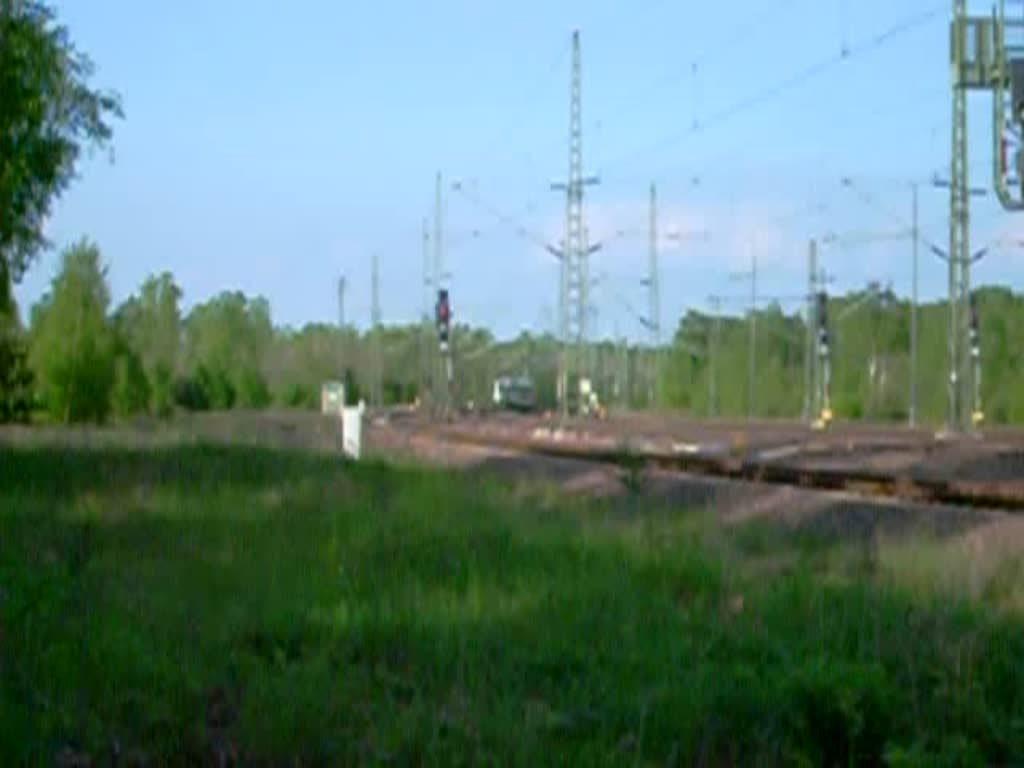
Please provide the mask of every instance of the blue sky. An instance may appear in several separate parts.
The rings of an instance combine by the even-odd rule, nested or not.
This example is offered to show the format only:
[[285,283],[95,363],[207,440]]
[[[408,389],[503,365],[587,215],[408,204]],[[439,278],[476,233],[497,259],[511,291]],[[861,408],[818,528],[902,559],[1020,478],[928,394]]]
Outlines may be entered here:
[[[101,153],[84,162],[81,178],[56,207],[47,233],[59,246],[86,235],[98,241],[106,259],[115,302],[133,293],[147,274],[168,269],[184,287],[186,306],[233,288],[269,298],[276,322],[291,325],[336,319],[336,276],[344,271],[350,284],[347,317],[361,326],[369,319],[371,254],[380,256],[384,321],[411,321],[422,309],[420,221],[431,213],[435,170],[470,192],[446,194],[452,300],[457,319],[488,325],[503,336],[552,324],[557,296],[557,263],[532,241],[492,215],[496,210],[545,240],[559,238],[564,205],[549,183],[566,175],[570,30],[582,31],[584,164],[603,181],[587,195],[587,217],[593,238],[606,244],[590,267],[603,281],[596,294],[598,334],[641,334],[627,306],[643,308],[648,185],[657,180],[662,232],[707,230],[707,240],[663,241],[663,325],[670,329],[687,307],[705,307],[708,294],[742,295],[748,289],[729,277],[758,253],[762,293],[791,295],[804,290],[807,241],[826,232],[881,233],[905,228],[910,215],[909,181],[945,172],[949,162],[948,1],[796,0],[698,4],[667,0],[486,3],[454,0],[360,3],[331,0],[184,0],[174,3],[62,0],[58,12],[97,66],[96,83],[121,92],[127,118],[116,127],[113,164]],[[908,240],[822,253],[840,291],[878,278],[903,294],[910,289]],[[990,128],[987,96],[971,97],[972,183],[988,183]],[[980,199],[973,210],[975,246],[1021,229],[1015,217]],[[1019,284],[1024,252],[999,251],[978,265],[976,281]],[[947,192],[921,190],[921,223],[928,237],[945,244]],[[50,252],[36,264],[17,291],[24,311],[47,289],[58,259]],[[945,264],[922,254],[921,293],[934,298],[945,290]],[[757,98],[846,47],[854,54],[769,98]],[[936,10],[932,17],[871,50],[864,44],[887,29]],[[845,175],[855,175],[861,195],[839,186]]]

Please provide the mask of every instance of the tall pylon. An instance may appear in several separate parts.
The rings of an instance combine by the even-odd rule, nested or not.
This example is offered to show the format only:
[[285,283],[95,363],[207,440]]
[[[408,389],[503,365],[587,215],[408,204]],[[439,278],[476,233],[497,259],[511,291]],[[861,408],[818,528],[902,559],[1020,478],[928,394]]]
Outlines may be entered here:
[[339,345],[338,352],[339,358],[338,375],[343,378],[345,363],[345,329],[346,325],[345,304],[345,295],[347,287],[347,280],[344,274],[339,276],[337,287],[338,311]]
[[708,417],[717,418],[719,414],[718,404],[717,383],[719,359],[719,353],[721,342],[721,308],[722,300],[720,296],[709,296],[709,302],[713,316],[710,334],[708,369]]
[[346,324],[345,305],[345,295],[347,287],[347,280],[344,274],[339,276],[337,289],[338,291],[338,319],[339,329],[343,330]]
[[[966,105],[967,83],[962,76],[965,52],[954,33],[952,51],[952,116],[948,272],[949,311],[948,352],[949,357],[947,427],[950,432],[962,432],[970,427],[969,411],[972,373],[964,353],[967,330],[967,308],[970,296],[970,254],[969,249],[970,223],[968,175],[968,121]],[[953,13],[954,31],[967,22],[966,0],[954,0]]]
[[431,316],[432,256],[430,248],[431,241],[428,221],[425,217],[422,222],[422,270],[421,289],[422,299],[420,345],[420,378],[419,397],[421,404],[425,404],[432,381],[432,331]]
[[816,338],[817,326],[816,310],[818,289],[817,242],[813,239],[809,242],[808,253],[808,281],[806,311],[806,340],[804,366],[805,379],[804,404],[803,412],[805,423],[811,423],[818,417],[816,400],[817,386],[817,342]]
[[381,313],[379,297],[379,258],[375,252],[372,257],[371,272],[371,366],[372,370],[371,403],[376,407],[383,406],[382,389],[383,367],[381,329]]
[[[435,179],[435,200],[433,241],[432,290],[435,299],[440,291],[446,287],[444,267],[444,213],[443,180],[441,171],[437,171]],[[447,416],[449,407],[449,374],[450,356],[445,356],[438,347],[438,353],[434,355],[434,362],[432,367],[433,397],[434,405],[440,414]]]
[[753,421],[756,411],[757,336],[757,290],[758,262],[756,245],[751,243],[751,265],[750,276],[751,294],[750,301],[751,305],[749,329],[749,361],[748,384],[748,420]]
[[661,331],[660,282],[658,242],[657,194],[656,185],[652,183],[650,187],[649,216],[649,248],[648,275],[645,281],[648,293],[648,315],[649,333],[652,350],[652,359],[648,379],[648,396],[649,406],[654,406],[657,401],[658,382],[660,378],[661,346],[662,342]]
[[919,226],[919,190],[917,182],[911,185],[912,199],[912,218],[911,241],[912,247],[910,337],[910,384],[908,419],[909,426],[913,428],[917,425],[918,415],[918,311],[919,277],[918,272],[920,231]]
[[568,177],[566,182],[553,184],[552,189],[566,191],[565,234],[561,249],[548,248],[560,258],[559,293],[559,328],[561,339],[559,362],[558,389],[560,411],[563,419],[569,416],[570,367],[577,378],[586,375],[586,370],[589,258],[601,246],[584,244],[583,190],[585,186],[598,184],[597,177],[583,177],[582,160],[581,61],[579,31],[574,30],[572,38],[572,57],[570,87],[570,118],[568,144]]
[[444,251],[444,216],[443,179],[441,171],[437,171],[435,179],[435,191],[432,278],[433,288],[435,292],[443,287]]

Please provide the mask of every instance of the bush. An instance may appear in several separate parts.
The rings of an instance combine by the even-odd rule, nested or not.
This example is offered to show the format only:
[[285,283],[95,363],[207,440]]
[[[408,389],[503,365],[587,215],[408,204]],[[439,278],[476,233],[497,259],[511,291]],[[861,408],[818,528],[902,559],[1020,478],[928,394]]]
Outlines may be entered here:
[[200,365],[196,371],[195,380],[198,387],[203,391],[208,408],[216,410],[230,410],[235,404],[237,396],[235,387],[227,373],[220,369],[213,369]]
[[319,407],[319,401],[318,394],[310,388],[300,383],[293,383],[287,387],[281,397],[281,404],[289,408],[315,409]]
[[210,403],[205,391],[195,377],[184,377],[176,379],[172,389],[173,402],[180,407],[190,411],[205,411],[210,409]]
[[173,412],[175,400],[174,393],[174,378],[171,369],[162,363],[155,367],[152,377],[150,399],[151,407],[154,415],[163,418],[170,416]]
[[241,407],[255,409],[264,409],[271,404],[272,398],[264,377],[258,371],[247,369],[241,373],[238,389],[238,402]]
[[346,368],[343,377],[344,390],[346,405],[357,405],[362,397],[362,394],[351,368]]
[[119,416],[130,416],[147,412],[150,400],[151,389],[140,360],[133,352],[125,350],[117,358],[115,364],[115,375],[113,395],[113,404],[115,413]]
[[27,423],[30,419],[33,402],[33,394],[32,390],[34,378],[28,364],[28,352],[24,341],[19,334],[7,332],[0,335],[0,423],[16,422]]

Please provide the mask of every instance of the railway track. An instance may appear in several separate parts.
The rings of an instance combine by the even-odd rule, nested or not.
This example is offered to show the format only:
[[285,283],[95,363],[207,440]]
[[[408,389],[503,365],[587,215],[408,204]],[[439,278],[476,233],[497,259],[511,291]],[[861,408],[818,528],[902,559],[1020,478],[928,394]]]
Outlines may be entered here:
[[718,477],[747,482],[851,493],[863,496],[916,502],[1017,511],[1024,510],[1024,435],[1007,432],[980,439],[941,440],[926,431],[873,426],[844,426],[825,434],[791,423],[746,425],[675,421],[663,423],[616,421],[608,423],[584,422],[560,429],[539,419],[527,417],[476,418],[440,424],[425,422],[410,425],[418,434],[450,443],[541,456],[584,460],[623,467],[643,465],[695,475]]

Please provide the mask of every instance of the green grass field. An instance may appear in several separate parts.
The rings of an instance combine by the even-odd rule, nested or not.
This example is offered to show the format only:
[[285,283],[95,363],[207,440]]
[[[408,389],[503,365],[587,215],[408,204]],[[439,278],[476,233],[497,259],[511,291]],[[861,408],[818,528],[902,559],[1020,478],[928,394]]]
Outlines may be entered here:
[[784,535],[762,524],[726,529],[704,514],[644,507],[638,496],[600,504],[465,475],[374,465],[346,466],[330,459],[252,449],[191,446],[157,451],[0,448],[0,764],[47,764],[89,755],[95,765],[109,763],[212,764],[222,757],[250,764],[751,765],[877,764],[924,765],[1007,764],[1024,760],[1024,620],[994,601],[911,587],[891,578],[875,548]]

